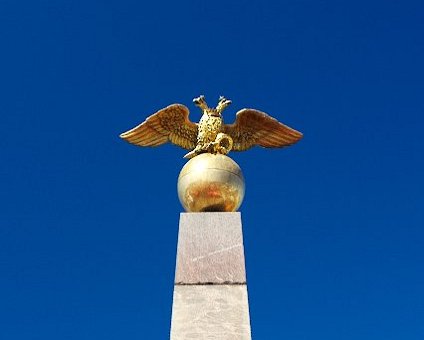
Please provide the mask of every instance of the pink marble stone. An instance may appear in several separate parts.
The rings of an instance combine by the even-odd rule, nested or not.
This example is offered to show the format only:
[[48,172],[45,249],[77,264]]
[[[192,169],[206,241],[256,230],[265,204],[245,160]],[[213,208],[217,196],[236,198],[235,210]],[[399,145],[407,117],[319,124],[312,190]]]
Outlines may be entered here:
[[175,279],[175,284],[241,284],[246,283],[244,252],[242,230],[241,217],[239,212],[212,212],[208,213],[181,213],[179,230],[177,256]]

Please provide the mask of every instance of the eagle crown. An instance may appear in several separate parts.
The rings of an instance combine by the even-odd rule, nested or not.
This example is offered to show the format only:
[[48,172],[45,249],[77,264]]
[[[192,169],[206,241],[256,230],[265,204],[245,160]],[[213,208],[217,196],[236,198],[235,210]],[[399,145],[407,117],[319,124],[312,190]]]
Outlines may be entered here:
[[207,104],[204,96],[202,95],[198,97],[193,99],[194,104],[200,108],[202,110],[203,114],[206,114],[212,116],[216,116],[220,117],[222,112],[225,108],[231,104],[231,100],[226,99],[224,96],[220,96],[216,108],[209,108]]

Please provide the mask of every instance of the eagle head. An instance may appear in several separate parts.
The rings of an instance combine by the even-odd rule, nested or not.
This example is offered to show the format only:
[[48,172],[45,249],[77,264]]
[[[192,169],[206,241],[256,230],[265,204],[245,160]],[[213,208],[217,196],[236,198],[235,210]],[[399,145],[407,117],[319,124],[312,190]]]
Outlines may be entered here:
[[193,99],[194,104],[200,108],[204,114],[206,114],[210,116],[221,117],[222,112],[227,106],[231,104],[231,100],[229,100],[222,96],[219,97],[218,105],[214,108],[210,108],[207,104],[203,95]]

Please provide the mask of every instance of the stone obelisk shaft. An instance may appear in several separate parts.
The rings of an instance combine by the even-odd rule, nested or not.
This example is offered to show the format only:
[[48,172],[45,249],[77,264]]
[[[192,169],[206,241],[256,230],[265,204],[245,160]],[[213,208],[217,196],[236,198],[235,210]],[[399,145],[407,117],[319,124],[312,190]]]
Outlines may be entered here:
[[210,213],[182,213],[180,219],[175,280],[171,326],[171,340],[205,339],[212,340],[251,340],[251,335],[248,302],[241,217],[239,212],[212,212]]

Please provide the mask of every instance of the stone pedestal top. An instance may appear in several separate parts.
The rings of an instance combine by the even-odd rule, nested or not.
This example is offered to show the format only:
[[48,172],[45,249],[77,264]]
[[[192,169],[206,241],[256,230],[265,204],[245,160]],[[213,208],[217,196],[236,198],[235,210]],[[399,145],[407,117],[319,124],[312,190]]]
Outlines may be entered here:
[[241,217],[239,212],[231,213],[226,212],[222,213],[182,213],[180,217],[180,224],[178,240],[177,258],[175,280],[175,284],[239,284],[246,283],[244,252],[242,231],[241,224]]

